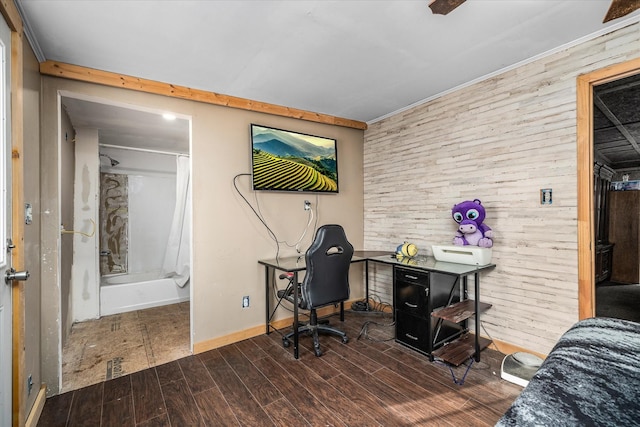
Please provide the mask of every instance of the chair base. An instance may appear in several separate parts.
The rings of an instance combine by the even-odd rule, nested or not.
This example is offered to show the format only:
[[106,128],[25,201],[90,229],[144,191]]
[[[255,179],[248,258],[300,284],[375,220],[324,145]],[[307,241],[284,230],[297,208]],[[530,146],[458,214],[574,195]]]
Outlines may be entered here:
[[[307,324],[298,327],[298,334],[305,334],[313,336],[314,352],[317,357],[322,356],[322,351],[320,350],[319,335],[320,333],[333,335],[341,337],[344,344],[348,343],[348,338],[346,333],[338,329],[332,327],[326,324],[319,324],[315,310],[312,310],[311,315],[311,321]],[[289,347],[290,343],[290,339],[294,336],[295,331],[293,331],[283,336],[282,341],[285,348]]]

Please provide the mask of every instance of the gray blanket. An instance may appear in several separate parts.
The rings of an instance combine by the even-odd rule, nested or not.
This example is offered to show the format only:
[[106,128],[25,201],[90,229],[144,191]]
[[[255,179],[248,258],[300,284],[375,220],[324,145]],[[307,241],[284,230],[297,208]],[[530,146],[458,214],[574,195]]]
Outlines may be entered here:
[[608,318],[591,318],[578,322],[561,337],[530,382],[495,426],[640,426],[640,323]]

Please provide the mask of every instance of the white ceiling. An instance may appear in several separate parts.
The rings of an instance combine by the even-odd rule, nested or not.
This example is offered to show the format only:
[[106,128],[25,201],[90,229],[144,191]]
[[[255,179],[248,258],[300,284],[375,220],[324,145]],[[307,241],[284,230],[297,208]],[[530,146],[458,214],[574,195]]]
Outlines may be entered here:
[[428,7],[429,0],[393,1],[246,1],[50,0],[17,0],[34,47],[42,58],[264,102],[368,122],[374,121],[455,88],[570,44],[640,20],[640,10],[603,25],[610,0],[469,0],[446,16],[434,15]]

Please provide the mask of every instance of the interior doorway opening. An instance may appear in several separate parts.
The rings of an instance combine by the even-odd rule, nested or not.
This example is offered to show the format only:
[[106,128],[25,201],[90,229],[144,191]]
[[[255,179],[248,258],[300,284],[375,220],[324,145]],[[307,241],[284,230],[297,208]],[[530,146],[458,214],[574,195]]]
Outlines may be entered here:
[[62,224],[60,266],[61,318],[61,393],[158,365],[189,355],[193,352],[191,312],[191,224],[190,170],[191,122],[190,117],[162,117],[167,112],[136,106],[119,104],[78,94],[62,93],[60,97],[61,127],[66,137],[61,143],[60,191]]
[[578,195],[578,265],[579,315],[581,319],[596,316],[596,309],[595,285],[596,279],[596,222],[594,192],[594,141],[593,137],[594,121],[594,87],[635,75],[640,73],[640,58],[595,71],[578,77],[577,82],[577,145],[578,157],[577,161]]

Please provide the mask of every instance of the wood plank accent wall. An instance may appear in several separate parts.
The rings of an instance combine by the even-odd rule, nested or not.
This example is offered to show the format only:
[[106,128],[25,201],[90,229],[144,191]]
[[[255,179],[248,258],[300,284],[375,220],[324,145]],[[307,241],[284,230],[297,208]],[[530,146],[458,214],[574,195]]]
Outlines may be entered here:
[[[493,259],[498,268],[482,276],[481,299],[494,305],[482,318],[484,332],[493,338],[540,353],[548,353],[561,334],[578,320],[577,181],[576,140],[576,80],[579,75],[640,56],[640,22],[588,41],[443,96],[370,125],[365,134],[364,160],[365,248],[390,250],[406,240],[416,243],[422,254],[432,254],[431,244],[450,244],[456,228],[450,214],[451,206],[463,200],[479,198],[487,210],[486,224],[495,230]],[[372,289],[388,293],[389,273],[381,272],[375,275]],[[540,205],[541,188],[553,188],[553,204]]]
[[251,111],[327,124],[363,130],[367,128],[367,124],[359,121],[262,102],[210,92],[172,84],[160,82],[93,69],[76,65],[53,61],[41,62],[40,70],[41,74],[133,90],[178,98]]

